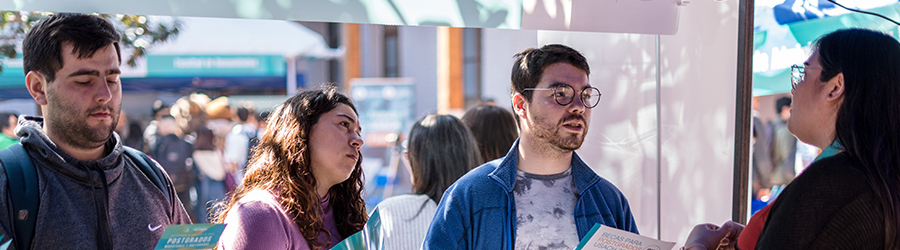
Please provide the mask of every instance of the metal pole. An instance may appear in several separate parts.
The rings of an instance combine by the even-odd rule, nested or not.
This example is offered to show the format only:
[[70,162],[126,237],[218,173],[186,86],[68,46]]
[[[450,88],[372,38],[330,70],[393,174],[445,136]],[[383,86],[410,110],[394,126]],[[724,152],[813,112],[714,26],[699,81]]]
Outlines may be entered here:
[[747,223],[748,213],[747,209],[749,201],[748,183],[749,179],[751,123],[752,91],[752,69],[754,0],[739,1],[739,30],[738,39],[736,105],[734,160],[733,203],[732,221],[743,223]]
[[657,155],[657,174],[657,218],[658,230],[657,239],[661,240],[661,163],[661,109],[661,93],[660,58],[660,35],[655,35],[656,45],[656,108],[657,148],[656,157]]

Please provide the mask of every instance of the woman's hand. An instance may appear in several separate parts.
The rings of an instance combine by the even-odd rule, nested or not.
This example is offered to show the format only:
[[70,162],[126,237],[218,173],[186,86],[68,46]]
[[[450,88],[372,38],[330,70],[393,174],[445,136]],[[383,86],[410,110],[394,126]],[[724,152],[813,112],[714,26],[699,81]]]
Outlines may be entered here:
[[688,250],[721,249],[733,249],[736,244],[738,236],[743,229],[743,225],[729,221],[724,224],[721,227],[713,224],[701,224],[694,227],[686,241],[684,249]]
[[722,225],[723,228],[730,225],[731,229],[729,231],[725,236],[719,243],[717,250],[734,250],[738,248],[736,246],[738,237],[744,228],[744,225],[730,221],[729,221]]

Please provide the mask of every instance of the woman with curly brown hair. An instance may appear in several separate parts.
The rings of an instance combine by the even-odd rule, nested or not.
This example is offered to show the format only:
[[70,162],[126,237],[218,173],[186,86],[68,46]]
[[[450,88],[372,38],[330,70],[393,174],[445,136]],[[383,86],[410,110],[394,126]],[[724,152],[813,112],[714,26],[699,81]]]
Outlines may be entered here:
[[242,184],[231,194],[218,218],[218,222],[227,224],[218,244],[221,249],[327,249],[360,230],[367,219],[364,201],[360,196],[363,188],[360,147],[363,143],[360,134],[358,114],[350,99],[331,86],[322,89],[306,91],[288,99],[270,115],[268,128],[254,151],[248,165],[248,171]]

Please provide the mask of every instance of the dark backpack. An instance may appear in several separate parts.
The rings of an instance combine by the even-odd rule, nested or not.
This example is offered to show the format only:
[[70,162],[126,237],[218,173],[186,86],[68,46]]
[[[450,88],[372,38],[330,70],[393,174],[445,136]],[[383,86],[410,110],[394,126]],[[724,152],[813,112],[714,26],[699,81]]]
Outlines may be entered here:
[[253,153],[259,142],[258,136],[256,132],[251,132],[253,133],[245,133],[245,134],[249,139],[248,143],[247,158],[244,165],[241,169],[246,169],[246,166],[250,163],[250,159],[252,158]]
[[196,176],[193,167],[193,161],[192,156],[194,149],[192,144],[184,140],[173,134],[170,134],[159,139],[154,152],[154,158],[166,171],[169,175],[175,189],[179,193],[188,191],[195,184]]
[[[12,238],[17,243],[18,249],[29,249],[34,234],[38,207],[39,207],[39,190],[36,170],[27,152],[21,143],[17,143],[6,149],[0,150],[0,162],[4,166],[8,182],[8,191],[15,216],[13,224],[14,234]],[[164,181],[166,177],[147,155],[133,148],[124,147],[126,156],[131,159],[148,179],[163,192],[168,201],[172,198]]]

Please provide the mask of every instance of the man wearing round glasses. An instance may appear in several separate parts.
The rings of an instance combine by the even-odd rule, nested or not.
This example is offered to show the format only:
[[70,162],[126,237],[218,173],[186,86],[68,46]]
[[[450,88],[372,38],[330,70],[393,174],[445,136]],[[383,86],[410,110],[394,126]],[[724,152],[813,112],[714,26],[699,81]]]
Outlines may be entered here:
[[596,223],[638,233],[627,199],[613,184],[597,175],[574,151],[581,146],[588,131],[592,109],[598,105],[601,95],[598,89],[590,85],[588,76],[590,72],[586,59],[577,51],[564,45],[552,44],[536,49],[528,49],[516,54],[511,76],[512,105],[519,126],[520,136],[505,157],[486,163],[463,176],[444,193],[425,240],[424,249],[573,249]]

